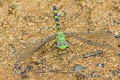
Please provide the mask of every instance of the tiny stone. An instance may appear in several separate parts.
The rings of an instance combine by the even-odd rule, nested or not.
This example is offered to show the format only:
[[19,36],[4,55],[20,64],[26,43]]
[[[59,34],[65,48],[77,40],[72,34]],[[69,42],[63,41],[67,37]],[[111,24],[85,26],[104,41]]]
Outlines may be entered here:
[[104,64],[97,64],[96,66],[100,67],[104,67]]
[[72,5],[75,5],[77,3],[73,2],[72,1]]
[[114,24],[118,24],[120,23],[116,20],[114,20],[113,22]]
[[113,36],[115,37],[115,38],[119,40],[120,39],[120,35]]
[[48,29],[52,28],[48,26]]
[[119,35],[119,32],[114,32],[115,35]]
[[9,6],[11,7],[9,8],[15,9],[16,7],[17,6],[13,4]]
[[71,60],[72,62],[76,61],[76,58],[72,58]]
[[74,67],[74,71],[77,72],[81,72],[84,68],[79,64],[75,64]]
[[65,13],[61,11],[61,13],[60,11],[58,15],[62,17],[65,16]]
[[19,10],[23,9],[22,8],[22,6],[20,5],[16,8]]
[[120,57],[120,53],[119,53],[117,54],[115,55],[119,57]]
[[103,54],[103,51],[102,50],[98,50],[97,53],[97,54],[101,55],[99,54]]

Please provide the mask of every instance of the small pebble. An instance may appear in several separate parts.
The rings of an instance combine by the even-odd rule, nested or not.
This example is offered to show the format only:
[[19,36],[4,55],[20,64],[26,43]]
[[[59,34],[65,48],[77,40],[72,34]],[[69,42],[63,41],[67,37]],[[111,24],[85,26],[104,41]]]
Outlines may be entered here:
[[74,71],[77,72],[81,72],[84,68],[79,64],[75,64],[74,67]]
[[10,8],[15,9],[16,7],[16,5],[12,4],[11,3]]
[[104,67],[104,64],[97,64],[96,66],[100,67]]
[[113,37],[117,38],[116,39],[120,40],[120,35],[117,35]]
[[48,29],[52,28],[48,26]]
[[60,11],[58,15],[62,17],[65,16],[65,13],[61,11],[61,13]]
[[117,54],[115,55],[119,57],[120,57],[120,53],[119,53]]
[[22,10],[23,9],[21,5],[20,4],[17,8],[18,10]]
[[120,23],[116,20],[114,20],[113,22],[114,24],[118,24]]

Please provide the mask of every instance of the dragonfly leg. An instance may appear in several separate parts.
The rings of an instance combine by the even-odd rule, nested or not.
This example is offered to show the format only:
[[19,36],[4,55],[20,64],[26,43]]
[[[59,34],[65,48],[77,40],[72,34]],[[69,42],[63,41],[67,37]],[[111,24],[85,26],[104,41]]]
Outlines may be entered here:
[[[73,45],[72,44],[70,41],[66,40],[68,43],[68,44]],[[68,45],[68,46],[69,46],[70,45]]]
[[57,42],[54,42],[51,47],[51,50],[52,52],[54,48],[57,48]]
[[54,57],[57,57],[62,60],[64,59],[61,57],[61,54],[59,54],[60,50],[57,46],[57,42],[54,42],[51,47],[51,53],[53,50],[54,49],[58,50],[57,51],[57,55]]
[[69,47],[68,47],[65,49],[67,52],[63,54],[61,54],[58,53],[62,50],[58,49],[57,51],[57,55],[60,60],[64,60],[62,57],[62,55],[64,55],[64,54],[68,56],[69,56],[69,52],[72,52],[73,53],[72,49]]

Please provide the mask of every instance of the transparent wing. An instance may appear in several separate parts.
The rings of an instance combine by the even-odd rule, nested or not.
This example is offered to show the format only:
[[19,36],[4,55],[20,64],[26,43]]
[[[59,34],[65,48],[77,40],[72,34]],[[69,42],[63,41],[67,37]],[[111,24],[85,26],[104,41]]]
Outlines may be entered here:
[[46,43],[52,40],[57,36],[55,35],[53,35],[41,41],[37,41],[36,43],[32,44],[29,46],[25,48],[18,51],[17,54],[23,54],[21,55],[20,56],[17,60],[15,64],[19,64],[20,63],[24,60],[26,59],[35,53],[36,51],[40,49],[40,47],[41,47]]
[[[111,50],[115,50],[115,48],[109,44],[110,42],[107,43],[103,41],[107,40],[111,40],[110,41],[115,38],[112,37],[115,36],[111,33],[109,32],[99,31],[101,32],[91,33],[85,33],[81,32],[77,33],[65,33],[66,37],[71,37],[76,38],[76,39],[86,43],[89,45],[95,46],[105,49],[103,48],[107,48]],[[53,35],[41,41],[36,42],[36,43],[31,45],[31,46],[26,47],[26,48],[19,51],[18,50],[18,54],[22,54],[17,60],[15,64],[19,64],[20,63],[24,60],[31,56],[32,55],[38,50],[41,48],[39,47],[41,47],[46,43],[54,39],[55,37],[56,39],[56,34]]]
[[114,36],[111,32],[103,31],[99,31],[101,32],[89,33],[82,33],[84,32],[76,33],[66,33],[64,34],[68,37],[72,37],[76,38],[76,39],[86,43],[89,45],[90,45],[102,48],[104,49],[105,48],[112,50],[115,50],[115,48],[109,44],[113,43],[115,42],[112,42],[114,39],[113,35]]

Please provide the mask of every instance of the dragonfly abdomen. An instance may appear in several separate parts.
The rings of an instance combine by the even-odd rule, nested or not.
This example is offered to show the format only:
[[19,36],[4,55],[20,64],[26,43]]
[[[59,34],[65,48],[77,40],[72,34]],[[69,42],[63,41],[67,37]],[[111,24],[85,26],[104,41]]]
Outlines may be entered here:
[[60,26],[59,19],[57,11],[55,4],[53,7],[54,17],[56,25],[58,31],[60,31]]

